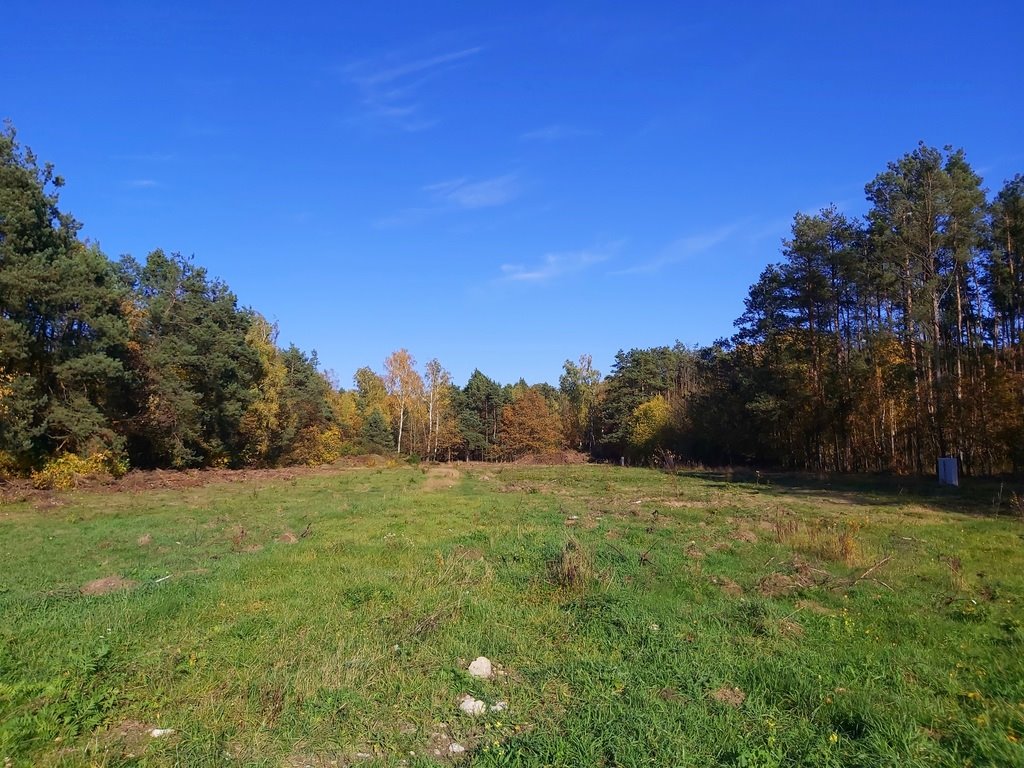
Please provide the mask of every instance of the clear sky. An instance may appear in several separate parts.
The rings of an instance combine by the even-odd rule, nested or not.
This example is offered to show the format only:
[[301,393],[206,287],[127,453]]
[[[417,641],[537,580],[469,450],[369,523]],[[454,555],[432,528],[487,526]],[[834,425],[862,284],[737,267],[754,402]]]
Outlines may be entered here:
[[991,190],[1024,169],[1024,7],[1018,2],[577,2],[573,3],[245,2],[6,0],[2,14],[0,116],[12,119],[22,140],[68,179],[61,200],[110,257],[162,248],[192,256],[280,327],[280,342],[314,350],[347,387],[357,366],[380,367],[387,353],[404,346],[422,363],[436,355],[462,384],[475,366],[499,381],[557,381],[563,360],[588,352],[606,373],[618,348],[712,341],[731,334],[748,287],[777,252],[794,213],[834,203],[850,214],[864,213],[863,185],[918,142],[962,147]]

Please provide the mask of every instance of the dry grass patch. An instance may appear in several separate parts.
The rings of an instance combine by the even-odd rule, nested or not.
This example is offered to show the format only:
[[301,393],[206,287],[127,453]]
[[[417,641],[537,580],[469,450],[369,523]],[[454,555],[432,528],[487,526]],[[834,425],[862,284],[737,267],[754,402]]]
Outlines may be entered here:
[[842,563],[851,568],[864,562],[866,555],[865,548],[860,538],[860,533],[863,526],[860,521],[848,519],[840,521],[824,518],[808,522],[791,513],[784,513],[776,516],[772,522],[775,541],[798,551],[829,561]]
[[461,478],[461,473],[458,469],[447,467],[431,467],[426,470],[426,478],[421,487],[423,491],[437,491],[452,488]]
[[551,580],[560,587],[568,589],[581,589],[593,581],[595,577],[594,564],[589,554],[585,552],[577,540],[573,538],[568,538],[565,543],[559,555],[548,561],[548,573]]
[[744,591],[743,587],[733,580],[727,577],[716,576],[711,578],[711,583],[717,586],[726,594],[733,597],[739,597],[743,595]]
[[125,579],[118,575],[114,575],[91,581],[81,586],[79,591],[84,595],[89,596],[95,596],[108,594],[114,592],[131,589],[137,586],[139,583],[133,580]]

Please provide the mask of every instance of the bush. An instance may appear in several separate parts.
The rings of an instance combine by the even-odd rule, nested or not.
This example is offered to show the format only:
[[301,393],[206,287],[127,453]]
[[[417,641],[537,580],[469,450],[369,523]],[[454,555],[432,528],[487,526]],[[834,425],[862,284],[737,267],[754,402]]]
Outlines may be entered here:
[[8,452],[0,451],[0,479],[7,477],[12,477],[19,474],[19,463],[14,455]]
[[286,463],[314,466],[334,463],[348,452],[348,446],[340,430],[334,427],[323,430],[313,427],[309,427],[300,432],[286,458]]
[[73,454],[65,454],[51,459],[39,470],[32,473],[31,477],[33,486],[38,489],[65,490],[76,487],[81,479],[88,477],[100,477],[115,478],[123,476],[129,469],[127,458],[111,452],[98,452],[86,457]]

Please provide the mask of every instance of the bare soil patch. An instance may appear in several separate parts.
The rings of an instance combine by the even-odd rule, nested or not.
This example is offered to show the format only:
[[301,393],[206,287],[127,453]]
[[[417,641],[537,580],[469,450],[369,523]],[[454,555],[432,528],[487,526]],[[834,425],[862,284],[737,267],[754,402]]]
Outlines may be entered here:
[[141,755],[152,738],[149,733],[153,727],[137,720],[124,720],[110,726],[105,733],[98,734],[100,744],[105,744],[120,751],[126,758],[133,758]]
[[124,579],[119,576],[115,575],[94,580],[82,585],[79,590],[83,595],[92,596],[108,594],[117,591],[125,590],[133,588],[139,583],[132,580]]
[[736,708],[740,707],[744,702],[746,698],[746,694],[738,687],[721,687],[711,693],[711,697],[718,702]]

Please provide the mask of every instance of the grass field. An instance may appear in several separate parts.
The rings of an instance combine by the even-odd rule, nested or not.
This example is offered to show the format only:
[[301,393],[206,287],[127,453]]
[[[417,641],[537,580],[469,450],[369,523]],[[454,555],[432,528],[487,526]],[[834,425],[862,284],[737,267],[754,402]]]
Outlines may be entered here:
[[[0,759],[4,766],[426,766],[455,763],[489,766],[841,766],[1024,765],[1024,522],[990,513],[998,484],[940,493],[929,485],[902,488],[900,482],[831,484],[781,477],[768,486],[717,475],[670,474],[606,466],[459,466],[348,469],[145,492],[79,492],[0,505]],[[458,710],[463,694],[509,707],[474,718]],[[494,661],[498,675],[477,681],[465,669],[480,654]],[[155,726],[175,732],[152,738]]]

